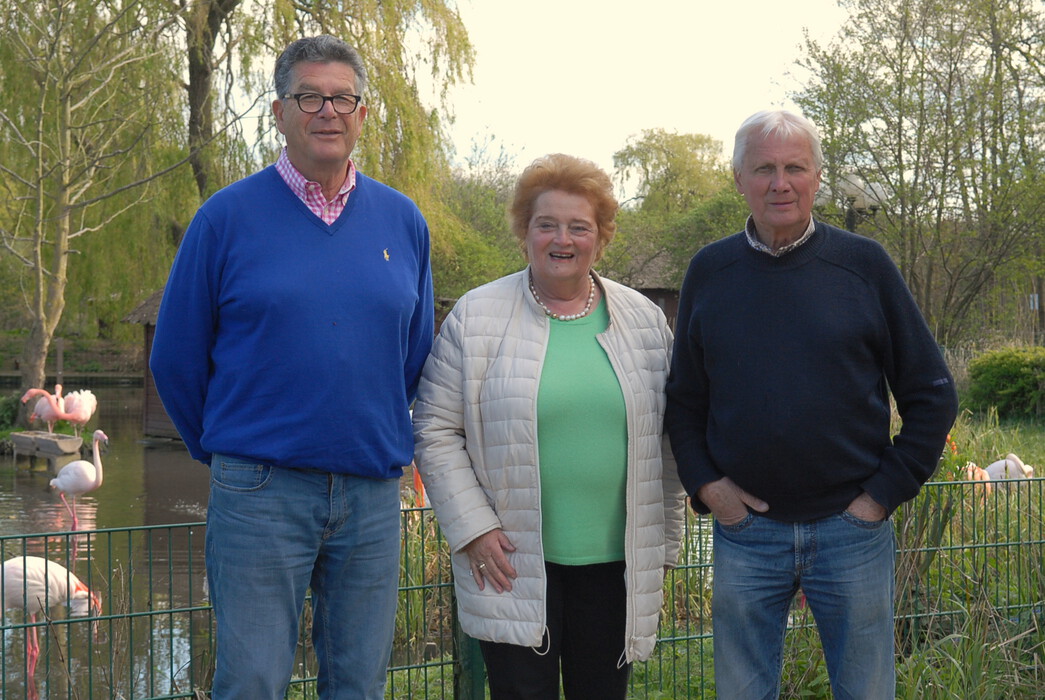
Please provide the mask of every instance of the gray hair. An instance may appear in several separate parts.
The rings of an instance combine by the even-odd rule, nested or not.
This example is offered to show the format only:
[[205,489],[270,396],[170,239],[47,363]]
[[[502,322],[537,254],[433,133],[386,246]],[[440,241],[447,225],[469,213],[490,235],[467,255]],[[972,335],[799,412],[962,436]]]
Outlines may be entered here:
[[317,35],[319,36],[301,38],[289,44],[276,60],[274,72],[274,82],[277,98],[281,99],[291,91],[292,71],[294,66],[301,62],[320,63],[338,62],[346,64],[353,69],[356,77],[356,89],[360,96],[364,94],[367,80],[366,69],[357,50],[340,39],[329,35]]
[[785,110],[764,110],[754,114],[745,120],[736,133],[732,164],[734,171],[739,171],[743,164],[744,155],[751,137],[756,134],[764,138],[774,133],[780,133],[784,138],[796,135],[805,137],[810,145],[816,169],[820,171],[823,167],[823,153],[819,133],[815,125],[805,117]]

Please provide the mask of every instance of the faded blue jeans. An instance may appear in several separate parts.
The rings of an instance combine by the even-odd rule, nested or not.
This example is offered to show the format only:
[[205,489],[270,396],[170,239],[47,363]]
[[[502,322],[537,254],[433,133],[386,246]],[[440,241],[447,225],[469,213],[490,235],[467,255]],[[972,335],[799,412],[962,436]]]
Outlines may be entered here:
[[398,479],[377,480],[320,471],[281,468],[214,454],[211,465],[211,483],[206,532],[206,564],[210,595],[217,619],[217,655],[212,697],[216,700],[282,700],[288,686],[298,642],[299,621],[307,588],[312,590],[314,648],[319,661],[318,688],[320,699],[378,700],[383,697],[393,637],[398,588],[400,525]]
[[714,574],[712,602],[716,691],[719,700],[767,700],[779,697],[784,638],[791,602],[801,586],[820,633],[834,697],[838,700],[893,700],[895,694],[894,625],[894,589],[895,539],[891,521],[867,522],[845,513],[806,523],[786,523],[751,514],[734,526],[714,525]]

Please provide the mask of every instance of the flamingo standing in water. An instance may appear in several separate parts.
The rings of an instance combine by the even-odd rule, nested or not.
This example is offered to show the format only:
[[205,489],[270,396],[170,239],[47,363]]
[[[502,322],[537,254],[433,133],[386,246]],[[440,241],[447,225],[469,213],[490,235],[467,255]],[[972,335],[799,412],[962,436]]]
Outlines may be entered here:
[[30,697],[37,698],[35,684],[33,678],[39,654],[39,643],[36,622],[37,615],[58,604],[69,604],[72,616],[84,616],[91,612],[100,615],[101,609],[100,599],[77,576],[61,565],[43,558],[32,556],[23,556],[4,561],[0,572],[4,608],[23,609],[30,624],[26,629],[26,682]]
[[42,420],[48,425],[48,432],[53,432],[54,425],[65,412],[65,407],[61,384],[56,384],[54,394],[49,394],[45,389],[31,388],[21,397],[22,404],[26,403],[35,396],[39,397],[34,406],[29,421]]
[[61,419],[67,420],[73,427],[75,436],[79,437],[81,431],[94,414],[98,405],[98,401],[92,391],[84,389],[71,392],[64,397],[64,412],[60,415]]
[[[76,497],[83,494],[96,489],[102,485],[103,477],[100,443],[108,443],[108,436],[101,430],[95,430],[93,434],[93,464],[85,460],[76,460],[62,467],[55,478],[50,481],[50,486],[60,491],[61,497],[73,519],[72,528],[78,530],[78,520],[74,506]],[[73,506],[66,499],[66,493],[72,498]]]

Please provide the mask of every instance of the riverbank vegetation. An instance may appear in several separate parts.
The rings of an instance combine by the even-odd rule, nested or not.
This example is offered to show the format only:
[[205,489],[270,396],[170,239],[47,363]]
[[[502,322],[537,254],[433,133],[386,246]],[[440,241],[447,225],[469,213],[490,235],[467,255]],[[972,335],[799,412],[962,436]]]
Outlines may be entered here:
[[[993,410],[979,417],[965,410],[954,426],[938,471],[919,497],[893,515],[897,536],[897,697],[913,700],[952,700],[956,698],[1045,698],[1045,481],[1034,480],[1006,486],[998,483],[987,496],[983,484],[965,481],[965,467],[970,461],[984,466],[1013,452],[1028,464],[1045,465],[1045,422],[1001,422]],[[668,576],[659,643],[652,660],[634,666],[630,697],[648,699],[715,697],[710,611],[712,569],[707,520],[689,513],[688,532],[680,566]],[[443,665],[452,662],[452,633],[447,552],[430,511],[404,511],[404,562],[397,645],[403,652],[389,685],[415,697],[445,697],[454,677]],[[786,642],[781,696],[826,700],[832,697],[822,647],[809,609],[795,602]]]

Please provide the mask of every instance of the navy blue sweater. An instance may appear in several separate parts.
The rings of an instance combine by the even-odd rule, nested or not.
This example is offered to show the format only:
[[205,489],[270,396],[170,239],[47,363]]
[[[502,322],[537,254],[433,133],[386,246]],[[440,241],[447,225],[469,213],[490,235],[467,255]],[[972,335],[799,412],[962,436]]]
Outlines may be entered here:
[[[753,250],[742,232],[702,248],[693,258],[682,287],[665,420],[682,480],[697,512],[709,512],[695,495],[701,486],[725,476],[770,504],[766,517],[788,522],[808,521],[841,512],[863,489],[890,512],[915,495],[937,466],[947,434],[957,414],[957,398],[947,366],[898,269],[878,242],[817,222],[815,234],[798,249],[778,258]],[[890,436],[890,390],[903,421],[898,435]]]
[[408,197],[360,173],[342,215],[329,226],[312,213],[271,166],[216,193],[200,208],[188,229],[174,261],[159,313],[150,364],[162,402],[193,457],[206,463],[215,452],[287,467],[304,467],[376,478],[397,478],[414,453],[409,409],[433,338],[433,299],[427,222]]

